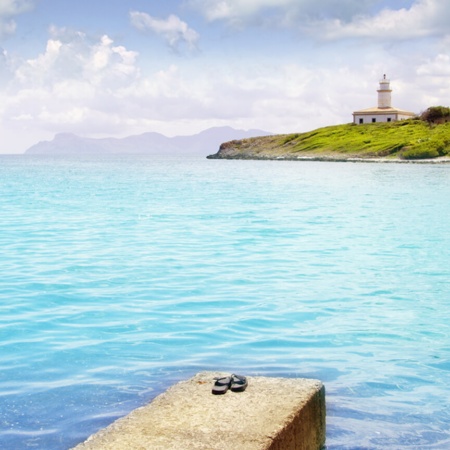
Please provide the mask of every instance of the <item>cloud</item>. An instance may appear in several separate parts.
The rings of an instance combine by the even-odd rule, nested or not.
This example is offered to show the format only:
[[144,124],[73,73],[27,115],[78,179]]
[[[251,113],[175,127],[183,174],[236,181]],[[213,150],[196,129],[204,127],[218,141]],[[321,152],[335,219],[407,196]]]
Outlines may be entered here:
[[256,14],[259,14],[262,9],[273,8],[281,9],[294,3],[290,0],[257,0],[259,1],[249,0],[191,0],[191,5],[203,13],[206,18],[211,21],[218,20],[226,20],[235,21],[239,18],[244,19]]
[[240,24],[248,22],[253,22],[265,14],[272,14],[275,20],[279,21],[279,25],[294,25],[303,20],[315,20],[329,18],[339,18],[345,20],[349,19],[356,14],[362,13],[378,2],[375,0],[342,0],[338,2],[334,0],[321,0],[320,2],[316,0],[189,0],[190,6],[203,14],[209,21],[220,20],[224,20],[232,24]]
[[0,0],[0,38],[6,35],[15,33],[16,27],[16,23],[13,19],[13,17],[19,15],[32,9],[33,5],[33,1],[29,0]]
[[[121,111],[125,109],[115,94],[123,87],[136,82],[140,76],[137,60],[138,53],[127,49],[123,46],[117,45],[106,34],[99,39],[93,39],[83,33],[61,29],[51,28],[51,37],[47,42],[45,50],[34,58],[14,62],[15,69],[9,71],[9,79],[5,82],[2,92],[2,104],[0,108],[0,122],[12,128],[18,129],[31,126],[55,132],[68,130],[101,130],[114,125],[115,121],[113,110]],[[7,58],[7,54],[3,52],[0,64],[11,65]]]
[[394,9],[390,7],[379,10],[380,2],[375,0],[342,0],[337,2],[333,0],[257,0],[190,0],[189,4],[204,15],[208,21],[221,20],[233,25],[262,24],[295,29],[318,40],[336,40],[352,38],[369,38],[373,40],[398,40],[434,36],[444,36],[449,34],[450,9],[446,3],[440,0],[414,0],[409,8]]
[[449,54],[438,54],[434,59],[430,60],[418,67],[417,71],[418,75],[424,76],[431,76],[435,78],[441,78],[443,86],[449,87],[448,80],[450,76],[450,58]]
[[148,14],[142,12],[132,11],[130,14],[130,19],[133,26],[141,31],[150,31],[162,37],[172,49],[179,50],[180,44],[186,44],[190,50],[195,49],[200,36],[196,31],[188,26],[188,24],[175,15],[170,15],[166,20],[153,17]]
[[426,60],[416,68],[416,88],[418,92],[420,92],[423,99],[423,103],[426,107],[439,105],[448,106],[450,105],[450,84],[448,81],[450,77],[450,57],[448,53],[440,53],[435,56]]
[[45,51],[33,59],[29,59],[22,62],[15,72],[15,82],[28,86],[43,87],[50,86],[62,80],[80,80],[92,86],[100,86],[104,83],[111,87],[120,85],[138,74],[138,69],[136,64],[137,52],[127,50],[124,46],[115,46],[114,41],[106,35],[95,41],[85,34],[61,28],[51,27],[50,31],[51,37],[47,42]]
[[[72,41],[55,33],[48,41],[45,51],[35,58],[25,61],[17,70],[4,108],[3,121],[10,127],[31,126],[47,130],[52,133],[68,131],[84,135],[113,135],[136,134],[154,129],[171,134],[188,133],[215,125],[232,125],[247,128],[264,128],[275,131],[305,130],[314,128],[313,117],[319,124],[340,123],[341,101],[327,99],[326,91],[340,92],[340,81],[333,70],[327,72],[303,68],[297,64],[282,65],[276,63],[256,73],[254,64],[231,68],[225,63],[201,70],[174,65],[143,76],[137,68],[134,54],[125,48],[116,45],[106,35],[94,43],[82,34],[72,34]],[[344,74],[347,80],[357,80],[358,73],[350,76]],[[342,93],[342,99],[348,98],[347,93]]]
[[438,0],[418,0],[408,9],[404,8],[396,10],[384,9],[374,16],[364,15],[354,17],[351,22],[347,23],[337,19],[325,21],[321,23],[312,23],[308,25],[308,31],[312,34],[316,34],[315,28],[321,26],[320,36],[324,39],[333,40],[347,38],[367,38],[385,40],[397,40],[436,36],[444,36],[449,34],[448,23],[450,19],[450,10],[446,4]]
[[12,34],[15,32],[16,28],[16,24],[13,20],[7,21],[5,21],[0,19],[0,38],[6,35]]
[[[40,139],[51,139],[56,132],[72,132],[87,136],[122,136],[154,130],[169,134],[187,134],[217,125],[230,125],[246,128],[263,128],[276,131],[279,126],[283,130],[313,128],[308,122],[312,115],[323,119],[333,117],[332,122],[337,122],[334,113],[320,114],[321,82],[317,83],[317,75],[296,65],[284,66],[275,63],[269,69],[255,73],[254,64],[231,67],[224,61],[209,67],[171,65],[150,73],[142,74],[138,64],[138,54],[116,43],[107,35],[94,39],[83,33],[66,29],[52,28],[44,50],[32,58],[15,62],[9,81],[0,89],[0,123],[3,136],[14,136],[15,145],[22,145],[21,152]],[[8,64],[8,55],[3,51],[0,63]]]

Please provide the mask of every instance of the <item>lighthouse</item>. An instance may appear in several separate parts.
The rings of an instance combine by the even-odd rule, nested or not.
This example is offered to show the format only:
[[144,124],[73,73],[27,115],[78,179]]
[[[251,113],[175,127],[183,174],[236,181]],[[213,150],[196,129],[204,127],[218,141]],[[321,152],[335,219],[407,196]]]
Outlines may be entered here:
[[387,108],[391,108],[391,94],[392,90],[390,88],[390,81],[387,79],[385,73],[382,80],[380,80],[380,86],[377,92],[378,92],[378,108],[381,109]]
[[392,106],[392,90],[390,87],[390,81],[385,74],[379,82],[379,89],[377,90],[378,96],[378,106],[360,110],[353,112],[353,123],[358,124],[362,124],[382,122],[389,122],[407,119],[417,116],[415,113],[396,108]]

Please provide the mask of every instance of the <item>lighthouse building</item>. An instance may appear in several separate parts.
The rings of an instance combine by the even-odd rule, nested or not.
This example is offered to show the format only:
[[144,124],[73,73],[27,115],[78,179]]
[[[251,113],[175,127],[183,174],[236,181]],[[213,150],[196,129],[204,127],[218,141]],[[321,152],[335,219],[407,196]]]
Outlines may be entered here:
[[353,112],[353,122],[356,124],[362,124],[382,122],[388,122],[408,119],[417,115],[415,113],[392,107],[391,98],[392,89],[390,89],[390,82],[384,74],[382,81],[380,79],[380,86],[378,90],[378,106]]

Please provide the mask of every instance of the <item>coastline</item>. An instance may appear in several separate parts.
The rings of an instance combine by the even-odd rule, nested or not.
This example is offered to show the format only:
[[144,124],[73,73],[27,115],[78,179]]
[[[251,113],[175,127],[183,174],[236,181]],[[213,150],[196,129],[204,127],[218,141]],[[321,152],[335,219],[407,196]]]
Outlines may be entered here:
[[348,124],[324,127],[308,132],[254,137],[246,139],[223,142],[215,154],[206,157],[211,159],[289,160],[306,161],[354,162],[425,163],[445,163],[450,162],[450,122],[437,125],[430,125],[420,120],[411,119],[397,122],[360,125]]
[[418,164],[446,164],[450,163],[450,157],[445,157],[409,160],[398,158],[373,158],[351,157],[323,155],[299,156],[294,157],[290,155],[284,156],[256,155],[241,154],[234,156],[221,155],[220,152],[206,157],[208,159],[235,160],[250,160],[273,161],[288,161],[311,162],[341,162],[364,163]]

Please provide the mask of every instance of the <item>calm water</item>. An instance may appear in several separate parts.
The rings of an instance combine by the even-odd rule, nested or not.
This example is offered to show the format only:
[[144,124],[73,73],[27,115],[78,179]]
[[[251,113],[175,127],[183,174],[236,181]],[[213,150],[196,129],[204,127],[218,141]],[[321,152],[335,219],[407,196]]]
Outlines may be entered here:
[[95,431],[155,397],[173,383],[204,370],[221,370],[253,375],[319,378],[327,388],[327,449],[450,449],[450,166],[292,162],[219,161],[202,159],[117,159],[73,161],[20,156],[0,157],[0,449],[69,449]]

